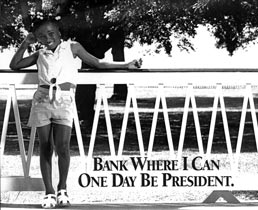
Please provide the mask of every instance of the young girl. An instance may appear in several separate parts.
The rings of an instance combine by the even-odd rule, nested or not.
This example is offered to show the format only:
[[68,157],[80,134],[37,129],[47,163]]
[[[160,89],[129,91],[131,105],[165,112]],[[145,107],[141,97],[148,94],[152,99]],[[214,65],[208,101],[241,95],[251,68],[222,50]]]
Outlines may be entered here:
[[[15,70],[28,67],[36,64],[38,69],[38,77],[39,83],[38,88],[33,97],[32,106],[29,121],[30,126],[36,126],[40,142],[40,167],[46,192],[42,204],[42,208],[53,208],[57,205],[62,206],[69,206],[70,204],[66,189],[66,184],[70,160],[70,138],[73,119],[73,106],[71,94],[74,94],[76,83],[75,79],[79,68],[81,68],[81,61],[86,63],[93,67],[102,69],[115,68],[124,69],[139,68],[142,62],[135,60],[128,62],[104,62],[88,53],[78,42],[68,41],[62,41],[60,31],[57,22],[53,20],[44,20],[34,25],[33,33],[30,33],[25,39],[13,57],[10,64],[10,68]],[[51,163],[53,151],[53,144],[58,155],[59,181],[57,188],[57,194],[55,194],[55,190],[52,185],[51,167]],[[27,57],[24,57],[24,53],[30,44],[37,42],[46,47]]]

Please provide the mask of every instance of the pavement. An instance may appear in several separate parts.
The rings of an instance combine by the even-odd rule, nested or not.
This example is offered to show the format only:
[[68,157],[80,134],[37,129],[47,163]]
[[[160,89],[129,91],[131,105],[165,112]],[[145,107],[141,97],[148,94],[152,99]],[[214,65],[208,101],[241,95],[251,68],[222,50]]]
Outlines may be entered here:
[[[109,209],[121,210],[119,209],[128,210],[126,209],[132,210],[151,209],[149,210],[155,209],[155,210],[159,209],[184,210],[208,210],[212,209],[217,210],[225,209],[246,210],[258,210],[258,202],[252,202],[254,203],[249,202],[245,202],[245,203],[236,204],[220,203],[209,204],[195,203],[101,203],[79,204],[73,204],[72,206],[64,208],[67,210],[81,210],[79,209],[90,210],[106,209],[111,210]],[[36,209],[41,209],[41,205],[31,204],[9,204],[1,203],[1,210],[10,210],[27,209],[31,210]],[[60,208],[56,208],[54,209],[58,209]]]

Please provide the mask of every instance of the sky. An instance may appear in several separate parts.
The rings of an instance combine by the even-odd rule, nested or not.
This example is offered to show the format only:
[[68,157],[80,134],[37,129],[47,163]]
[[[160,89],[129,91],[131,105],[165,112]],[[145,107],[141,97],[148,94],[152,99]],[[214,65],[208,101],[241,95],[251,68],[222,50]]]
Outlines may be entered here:
[[[153,53],[150,55],[146,52],[150,50],[154,52],[155,47],[146,45],[142,46],[136,42],[133,47],[129,49],[125,47],[125,58],[127,62],[133,59],[142,58],[143,62],[142,68],[154,69],[158,69],[179,68],[257,68],[258,64],[257,60],[258,44],[249,46],[245,49],[239,49],[235,52],[233,56],[229,56],[227,51],[224,49],[217,49],[215,46],[215,40],[213,36],[207,31],[205,27],[199,27],[198,29],[197,36],[192,40],[196,51],[185,52],[187,51],[181,51],[176,47],[173,48],[172,55],[170,57],[163,52],[159,53],[160,54]],[[2,53],[0,53],[0,69],[8,69],[9,64],[12,56],[14,53],[14,49],[10,50],[6,50]],[[112,60],[111,49],[105,53],[105,60]]]
[[[143,68],[197,68],[257,68],[258,66],[257,56],[258,50],[258,45],[251,45],[244,49],[240,49],[235,52],[233,56],[229,56],[228,52],[224,49],[217,49],[215,46],[215,38],[209,33],[205,27],[199,27],[198,29],[197,36],[193,40],[195,51],[190,51],[189,53],[185,51],[180,51],[178,48],[174,47],[172,52],[172,56],[170,57],[164,53],[157,54],[153,53],[153,55],[143,56],[146,52],[146,50],[154,50],[153,46],[147,46],[141,47],[138,43],[131,49],[126,48],[125,51],[126,60],[128,60],[139,57],[143,57]],[[112,59],[110,51],[109,50],[106,54],[107,59]]]

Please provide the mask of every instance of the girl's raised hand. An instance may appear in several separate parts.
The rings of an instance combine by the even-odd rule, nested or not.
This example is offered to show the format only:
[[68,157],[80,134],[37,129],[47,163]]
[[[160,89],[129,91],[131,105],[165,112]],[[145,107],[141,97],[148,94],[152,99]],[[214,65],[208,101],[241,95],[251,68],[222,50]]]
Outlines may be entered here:
[[25,39],[24,42],[28,44],[28,45],[33,44],[36,42],[36,38],[33,33],[29,33]]

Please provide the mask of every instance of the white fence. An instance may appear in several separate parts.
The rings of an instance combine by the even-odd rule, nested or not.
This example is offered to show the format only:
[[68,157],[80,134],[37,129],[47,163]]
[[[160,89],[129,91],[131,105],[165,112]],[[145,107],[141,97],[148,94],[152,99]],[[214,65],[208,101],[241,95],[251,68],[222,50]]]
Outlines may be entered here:
[[[234,69],[172,69],[162,71],[147,71],[131,72],[121,71],[99,72],[80,72],[77,80],[78,84],[97,84],[98,90],[98,95],[95,110],[95,115],[91,135],[88,153],[86,158],[77,111],[75,110],[74,122],[79,148],[79,152],[83,163],[93,157],[94,146],[97,133],[98,122],[101,109],[104,109],[105,118],[107,127],[108,138],[111,156],[115,158],[121,158],[123,154],[128,118],[130,111],[134,113],[139,151],[141,156],[151,158],[152,153],[157,122],[158,113],[162,112],[163,114],[169,150],[171,158],[182,159],[185,135],[187,127],[187,118],[190,111],[192,111],[196,132],[199,154],[209,159],[211,153],[213,142],[217,112],[221,111],[228,154],[232,171],[237,171],[240,157],[248,103],[249,102],[256,146],[256,150],[258,153],[258,134],[257,113],[258,105],[253,102],[258,93],[258,69],[242,69],[238,70]],[[32,127],[28,155],[25,151],[16,94],[16,86],[33,84],[37,84],[37,73],[33,71],[12,72],[7,70],[0,72],[0,84],[1,88],[5,88],[8,96],[6,106],[1,137],[1,157],[4,153],[5,144],[9,117],[12,102],[14,113],[24,176],[12,178],[1,177],[1,182],[2,190],[22,190],[26,186],[25,190],[36,189],[42,189],[42,182],[38,185],[40,179],[34,179],[29,176],[31,159],[33,151],[36,129]],[[115,151],[114,143],[114,139],[110,117],[110,112],[107,97],[107,87],[114,84],[128,84],[128,93],[124,110],[124,114],[119,142],[118,151]],[[144,150],[142,131],[137,102],[138,93],[136,89],[144,86],[145,88],[154,87],[153,93],[156,99],[153,115],[152,123],[147,151]],[[182,122],[177,152],[173,146],[173,141],[169,119],[166,98],[180,93],[185,97]],[[237,140],[236,151],[234,153],[232,148],[224,99],[225,96],[234,96],[234,94],[243,98],[243,102]],[[196,101],[196,97],[204,94],[214,98],[208,138],[207,149],[204,148]],[[258,190],[258,185],[254,185],[246,187],[249,189]],[[235,91],[227,91],[229,88]],[[25,180],[25,184],[19,184]],[[217,104],[220,103],[220,110]],[[174,93],[169,93],[172,89]],[[219,195],[223,196],[223,192]]]

